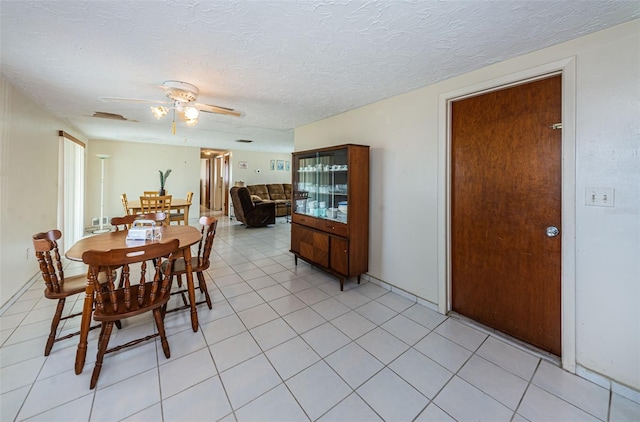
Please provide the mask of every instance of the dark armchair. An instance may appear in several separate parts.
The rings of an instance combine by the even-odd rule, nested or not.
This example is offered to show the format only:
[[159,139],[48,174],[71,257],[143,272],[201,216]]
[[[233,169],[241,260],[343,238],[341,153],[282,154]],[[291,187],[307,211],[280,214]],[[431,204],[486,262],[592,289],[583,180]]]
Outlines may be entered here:
[[253,202],[251,196],[249,189],[245,187],[237,187],[233,186],[230,191],[236,219],[244,224],[248,227],[255,226],[253,227],[265,226],[269,224],[275,224],[275,202]]

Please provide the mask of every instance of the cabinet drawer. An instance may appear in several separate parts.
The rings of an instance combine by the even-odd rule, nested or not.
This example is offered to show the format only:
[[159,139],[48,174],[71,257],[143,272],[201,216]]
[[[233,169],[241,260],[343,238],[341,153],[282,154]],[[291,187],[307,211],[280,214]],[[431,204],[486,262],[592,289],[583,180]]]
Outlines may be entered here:
[[338,236],[347,237],[347,225],[329,220],[318,220],[319,224],[315,227],[318,229]]
[[293,214],[293,222],[328,233],[333,234],[340,236],[347,237],[347,225],[330,220],[320,218],[316,218],[309,216],[298,214]]
[[312,217],[305,215],[297,213],[293,213],[292,218],[292,222],[300,224],[309,227],[315,227],[315,223],[316,219]]

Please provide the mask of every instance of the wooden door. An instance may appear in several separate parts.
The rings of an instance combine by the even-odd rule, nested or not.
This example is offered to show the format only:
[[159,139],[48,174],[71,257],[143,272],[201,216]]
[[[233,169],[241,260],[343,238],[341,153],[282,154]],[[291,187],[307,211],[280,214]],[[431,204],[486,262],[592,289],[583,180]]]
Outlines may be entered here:
[[201,178],[201,185],[200,190],[201,194],[200,199],[200,205],[208,209],[212,208],[211,207],[211,191],[210,187],[211,183],[211,158],[206,158],[201,160],[204,165],[204,178]]
[[453,102],[452,106],[451,181],[451,247],[452,273],[452,309],[456,312],[559,356],[561,351],[561,236],[548,237],[547,227],[556,227],[561,231],[561,130],[554,130],[550,126],[561,121],[561,76],[559,75]]
[[215,185],[212,190],[213,191],[212,210],[219,211],[223,210],[223,203],[224,205],[223,196],[224,181],[223,172],[223,156],[219,156],[215,158],[214,164],[213,177]]

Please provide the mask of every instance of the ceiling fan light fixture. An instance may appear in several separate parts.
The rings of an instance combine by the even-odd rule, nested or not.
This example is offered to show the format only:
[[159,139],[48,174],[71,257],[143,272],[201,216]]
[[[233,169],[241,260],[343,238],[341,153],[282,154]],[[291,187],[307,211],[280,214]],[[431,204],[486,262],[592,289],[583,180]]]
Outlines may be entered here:
[[[176,114],[180,115],[180,120],[184,119],[186,125],[192,127],[198,124],[199,116],[201,111],[209,113],[229,115],[238,117],[243,114],[230,108],[196,102],[200,90],[194,85],[185,82],[174,80],[166,80],[160,88],[164,90],[166,96],[170,101],[160,101],[136,99],[118,98],[113,98],[103,97],[104,100],[168,104],[164,106],[155,105],[150,107],[153,116],[159,121],[172,110],[172,134],[176,134]],[[121,120],[128,120],[119,115],[102,116],[94,115],[94,117],[99,117],[116,119]]]
[[188,107],[184,107],[184,114],[187,121],[190,120],[197,120],[199,116],[199,111],[196,107],[186,106]]
[[155,107],[151,107],[152,114],[153,114],[155,118],[159,120],[160,119],[168,113],[168,108],[162,106],[159,106]]

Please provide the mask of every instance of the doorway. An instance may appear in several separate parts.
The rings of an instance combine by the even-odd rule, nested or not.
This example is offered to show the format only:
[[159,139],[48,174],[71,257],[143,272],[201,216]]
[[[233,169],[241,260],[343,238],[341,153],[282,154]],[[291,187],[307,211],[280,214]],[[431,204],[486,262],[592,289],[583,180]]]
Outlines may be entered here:
[[562,355],[561,317],[562,185],[562,132],[552,126],[562,121],[562,76],[556,75],[541,79],[453,101],[451,105],[450,236],[451,280],[451,310],[558,356]]
[[201,149],[201,163],[200,186],[201,198],[200,205],[206,212],[210,211],[217,212],[224,211],[226,205],[225,188],[228,184],[228,157],[229,153],[224,151],[217,151],[209,149]]

